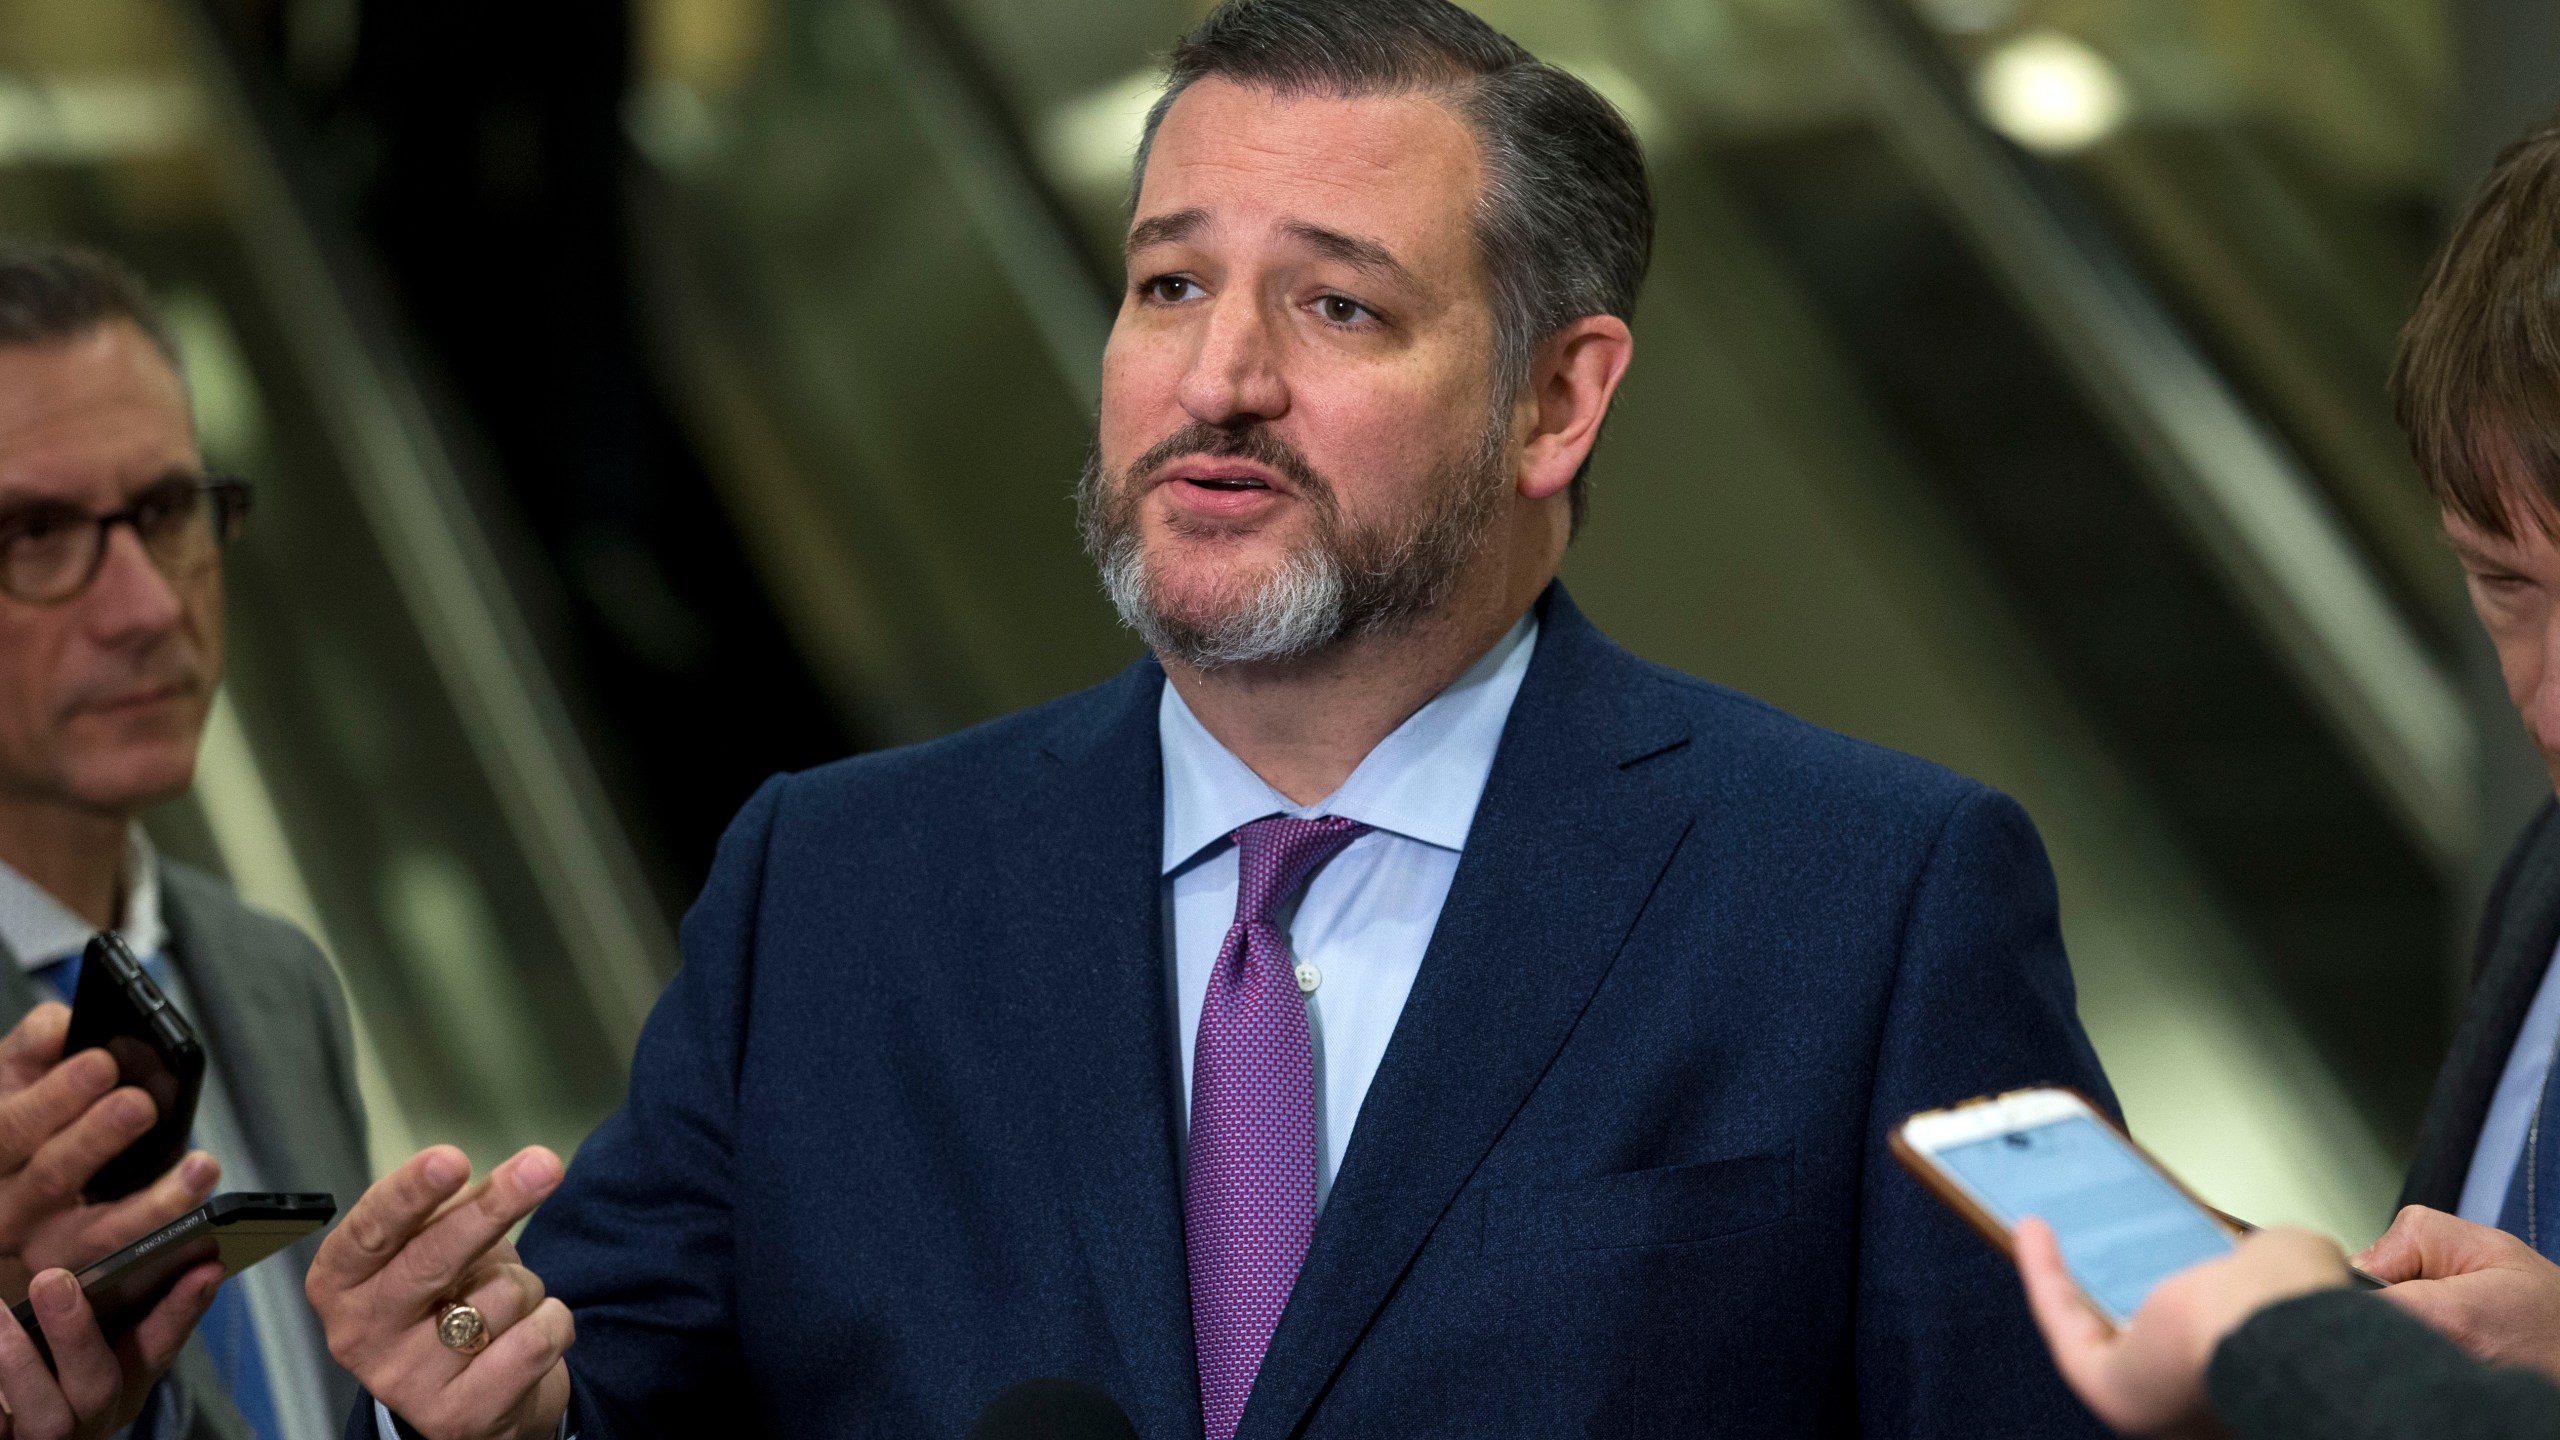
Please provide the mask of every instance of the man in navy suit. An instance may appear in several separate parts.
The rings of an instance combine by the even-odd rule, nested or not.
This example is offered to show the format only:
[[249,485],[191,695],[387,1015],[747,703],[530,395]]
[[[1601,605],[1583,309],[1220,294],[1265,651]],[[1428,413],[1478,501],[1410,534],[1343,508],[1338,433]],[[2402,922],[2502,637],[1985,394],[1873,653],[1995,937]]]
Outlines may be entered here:
[[[1442,0],[1235,0],[1184,43],[1150,127],[1081,519],[1109,592],[1153,655],[1095,690],[934,743],[770,781],[736,820],[684,935],[687,962],[647,1027],[626,1107],[563,1169],[546,1151],[519,1154],[469,1197],[459,1152],[424,1151],[355,1205],[311,1274],[334,1351],[379,1397],[356,1427],[442,1439],[697,1436],[730,1427],[836,1436],[957,1436],[993,1395],[1032,1375],[1071,1376],[1111,1393],[1148,1437],[2099,1434],[2045,1362],[2006,1266],[1888,1158],[1887,1133],[1909,1111],[2029,1083],[2107,1090],[2075,1017],[2048,867],[2024,814],[1983,787],[1632,659],[1595,631],[1552,578],[1578,518],[1585,465],[1626,365],[1653,210],[1634,137],[1599,97]],[[499,1237],[548,1195],[517,1256]]]

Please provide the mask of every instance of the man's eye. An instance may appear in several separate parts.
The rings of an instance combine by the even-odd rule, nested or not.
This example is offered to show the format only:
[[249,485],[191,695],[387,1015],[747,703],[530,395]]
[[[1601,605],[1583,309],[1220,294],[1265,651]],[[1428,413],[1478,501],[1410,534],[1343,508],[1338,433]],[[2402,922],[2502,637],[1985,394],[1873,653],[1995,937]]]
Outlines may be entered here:
[[1352,326],[1375,318],[1374,311],[1346,297],[1330,295],[1321,298],[1318,302],[1319,313],[1328,323],[1340,326]]
[[46,506],[23,509],[0,517],[0,542],[42,543],[57,540],[77,527],[87,523],[86,516],[68,508]]
[[1196,295],[1200,289],[1196,283],[1184,276],[1160,276],[1146,281],[1141,288],[1144,298],[1161,303],[1179,303]]

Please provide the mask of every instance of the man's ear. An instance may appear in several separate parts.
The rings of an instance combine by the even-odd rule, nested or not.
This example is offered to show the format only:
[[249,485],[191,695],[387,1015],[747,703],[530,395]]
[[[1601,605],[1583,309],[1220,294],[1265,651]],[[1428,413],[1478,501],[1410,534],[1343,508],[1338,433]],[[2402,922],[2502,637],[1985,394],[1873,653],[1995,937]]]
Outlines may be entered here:
[[1611,315],[1593,315],[1574,320],[1541,346],[1534,361],[1528,391],[1521,399],[1529,424],[1519,470],[1518,490],[1526,499],[1546,499],[1566,490],[1590,453],[1614,395],[1632,359],[1632,333],[1624,320]]

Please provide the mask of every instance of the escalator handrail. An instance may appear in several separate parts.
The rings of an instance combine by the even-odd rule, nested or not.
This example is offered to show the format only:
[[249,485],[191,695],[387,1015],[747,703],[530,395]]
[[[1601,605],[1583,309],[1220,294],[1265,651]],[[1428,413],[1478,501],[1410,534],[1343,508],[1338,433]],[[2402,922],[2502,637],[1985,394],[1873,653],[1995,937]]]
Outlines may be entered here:
[[344,241],[334,242],[324,214],[293,181],[240,57],[198,2],[172,5],[207,105],[216,172],[258,288],[295,359],[386,563],[483,769],[604,1036],[626,1056],[675,961],[675,943],[503,573],[420,386],[377,316]]
[[1892,0],[1828,0],[1828,16],[1882,126],[2129,449],[2140,472],[2198,545],[2428,856],[2448,875],[2464,874],[2480,844],[2479,737],[2459,687],[2409,623],[2299,460],[2248,407],[2106,235],[2070,219],[2028,176],[2016,155],[1974,118],[1905,15],[1887,9]]
[[1098,413],[1102,354],[1113,320],[1109,294],[1066,217],[1066,210],[1032,161],[956,22],[929,0],[877,0],[841,12],[858,32],[947,176],[973,224],[1032,323],[1058,374],[1084,415]]

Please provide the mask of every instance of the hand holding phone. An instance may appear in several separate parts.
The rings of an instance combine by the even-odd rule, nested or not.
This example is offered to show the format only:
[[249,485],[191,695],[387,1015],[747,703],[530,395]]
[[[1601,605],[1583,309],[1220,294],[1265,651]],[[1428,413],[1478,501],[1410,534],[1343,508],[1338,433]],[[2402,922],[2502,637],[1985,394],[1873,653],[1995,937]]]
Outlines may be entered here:
[[[316,1193],[235,1192],[221,1195],[130,1245],[83,1268],[75,1277],[103,1336],[112,1341],[146,1317],[182,1276],[208,1261],[219,1261],[226,1279],[267,1258],[326,1224],[337,1212],[333,1196]],[[51,1360],[31,1297],[12,1306],[12,1314],[50,1364]]]
[[2405,1310],[2459,1343],[2477,1358],[2494,1366],[2534,1369],[2560,1383],[2560,1267],[2514,1235],[2426,1207],[2402,1208],[2384,1235],[2356,1260],[2391,1283],[2390,1297]]
[[2228,1256],[2185,1270],[2159,1283],[2128,1323],[2118,1329],[2092,1312],[2066,1269],[2052,1229],[2030,1219],[2017,1227],[2017,1261],[2032,1314],[2061,1375],[2073,1393],[2113,1430],[2126,1435],[2221,1435],[2210,1415],[2204,1377],[2221,1342],[2261,1309],[2290,1298],[2345,1283],[2348,1274],[2337,1244],[2306,1231],[2279,1228],[2252,1232]]
[[[2089,1305],[2112,1326],[2122,1326],[2160,1283],[2179,1272],[2228,1254],[2256,1228],[2205,1204],[2086,1098],[2066,1088],[2024,1089],[1912,1116],[1892,1135],[1891,1148],[1899,1161],[2003,1253],[2015,1255],[2014,1230],[2025,1219],[2040,1219],[2049,1227],[2067,1271]],[[2377,1289],[2382,1281],[2350,1269],[2350,1282]]]
[[2013,1250],[2012,1231],[2030,1216],[2050,1225],[2070,1276],[2094,1309],[2116,1326],[2124,1325],[2155,1286],[2170,1275],[2233,1251],[2239,1233],[2162,1168],[2088,1100],[2067,1089],[2041,1087],[1913,1116],[1896,1131],[1891,1145],[1898,1159],[2005,1254]]
[[208,1153],[191,1153],[145,1188],[109,1204],[83,1203],[79,1193],[102,1165],[127,1149],[151,1128],[157,1111],[142,1092],[121,1084],[119,1066],[103,1048],[67,1055],[63,1049],[71,1013],[59,1003],[37,1006],[0,1036],[0,1303],[22,1296],[32,1275],[48,1268],[74,1268],[120,1247],[204,1202],[215,1188],[221,1169]]
[[[52,1267],[35,1276],[28,1307],[0,1323],[0,1399],[13,1440],[104,1440],[131,1424],[212,1303],[224,1272],[218,1261],[207,1260],[182,1274],[150,1310],[113,1342],[103,1333],[89,1298],[69,1272]],[[38,1323],[29,1329],[19,1316],[30,1311]]]

